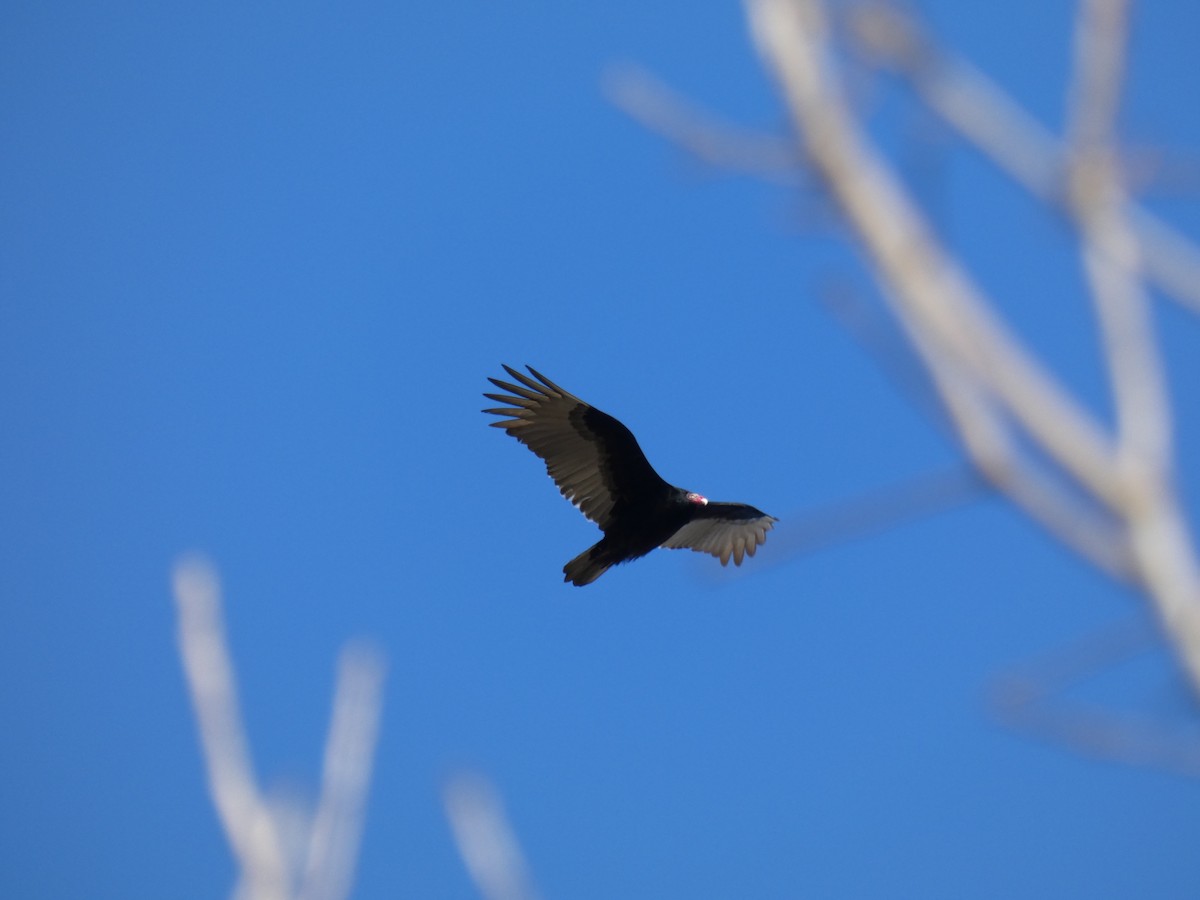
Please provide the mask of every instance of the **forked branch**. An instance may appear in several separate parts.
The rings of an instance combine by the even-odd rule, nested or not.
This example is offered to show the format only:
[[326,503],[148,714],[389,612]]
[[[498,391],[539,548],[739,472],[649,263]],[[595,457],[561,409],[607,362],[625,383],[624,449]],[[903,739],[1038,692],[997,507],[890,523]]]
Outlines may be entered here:
[[[1194,548],[1172,481],[1170,406],[1142,279],[1147,250],[1120,180],[1114,134],[1123,68],[1125,8],[1122,0],[1084,0],[1077,31],[1069,153],[1037,131],[1014,105],[996,104],[1029,140],[1012,153],[1001,128],[970,115],[971,131],[1006,149],[996,155],[1046,196],[1059,198],[1079,225],[1082,250],[1102,333],[1118,415],[1114,434],[1100,424],[1003,323],[994,304],[953,259],[854,116],[844,98],[824,6],[819,0],[746,0],[753,39],[779,84],[806,158],[866,250],[892,309],[941,397],[969,457],[999,490],[1093,561],[1126,559],[1196,689],[1200,693],[1200,586]],[[866,36],[905,60],[929,93],[946,101],[944,67],[932,62],[927,42],[897,41],[877,27]],[[1053,487],[1064,480],[1087,494],[1118,529],[1096,531],[1096,516],[1067,504]],[[1045,481],[1016,448],[1030,444],[1052,466]]]
[[195,710],[212,799],[239,868],[240,884],[236,895],[245,900],[340,900],[350,895],[382,701],[383,663],[376,653],[363,646],[351,646],[342,653],[324,762],[320,798],[304,847],[285,846],[281,821],[256,780],[238,702],[234,670],[225,635],[217,572],[203,559],[188,558],[175,565],[173,583],[179,618],[179,642],[185,676]]

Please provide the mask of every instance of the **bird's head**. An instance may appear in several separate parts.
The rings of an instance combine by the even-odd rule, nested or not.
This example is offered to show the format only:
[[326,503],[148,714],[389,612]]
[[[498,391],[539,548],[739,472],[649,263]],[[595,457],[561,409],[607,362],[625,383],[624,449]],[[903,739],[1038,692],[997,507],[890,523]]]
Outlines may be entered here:
[[685,499],[690,503],[702,506],[707,505],[708,501],[704,496],[694,492],[688,492]]

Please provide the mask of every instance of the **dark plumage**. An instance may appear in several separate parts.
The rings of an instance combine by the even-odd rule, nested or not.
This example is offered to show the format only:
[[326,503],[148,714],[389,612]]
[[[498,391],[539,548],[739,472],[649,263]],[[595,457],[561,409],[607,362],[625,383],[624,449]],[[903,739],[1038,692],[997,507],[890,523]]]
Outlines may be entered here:
[[565,497],[601,528],[604,538],[564,566],[565,580],[581,586],[593,582],[611,566],[643,556],[657,547],[686,548],[717,556],[725,566],[731,558],[738,566],[762,544],[776,519],[747,504],[710,502],[702,496],[670,485],[658,475],[647,460],[632,433],[621,422],[568,393],[529,366],[530,377],[506,365],[504,369],[517,383],[488,378],[493,384],[509,394],[484,394],[503,407],[482,410],[504,418],[489,424],[504,429],[546,462],[547,471]]

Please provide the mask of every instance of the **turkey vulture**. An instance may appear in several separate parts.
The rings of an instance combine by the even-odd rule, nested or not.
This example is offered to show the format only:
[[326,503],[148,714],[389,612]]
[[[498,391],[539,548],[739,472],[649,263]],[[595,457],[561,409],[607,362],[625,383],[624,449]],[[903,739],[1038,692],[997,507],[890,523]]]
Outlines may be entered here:
[[711,502],[701,495],[672,486],[662,479],[648,462],[632,433],[621,422],[575,397],[530,367],[532,378],[504,364],[503,368],[517,383],[488,378],[491,383],[509,394],[483,394],[504,407],[482,410],[504,418],[489,424],[505,430],[541,458],[561,493],[602,529],[605,537],[564,566],[565,580],[579,586],[592,583],[613,565],[639,558],[657,547],[687,548],[718,557],[724,567],[731,558],[739,566],[746,554],[752,557],[776,519],[753,507],[739,503]]

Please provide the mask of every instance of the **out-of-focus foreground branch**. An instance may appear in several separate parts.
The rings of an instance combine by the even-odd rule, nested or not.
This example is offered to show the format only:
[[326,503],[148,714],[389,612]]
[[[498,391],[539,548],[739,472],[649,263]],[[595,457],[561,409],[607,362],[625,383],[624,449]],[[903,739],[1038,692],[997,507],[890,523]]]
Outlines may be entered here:
[[537,895],[521,849],[503,808],[499,794],[489,781],[477,774],[459,773],[447,780],[443,790],[443,803],[457,849],[469,876],[484,900],[536,900]]
[[240,882],[234,895],[243,900],[337,900],[350,896],[382,703],[383,661],[365,646],[350,645],[341,654],[330,727],[327,738],[319,799],[305,838],[296,846],[288,845],[283,811],[274,808],[256,781],[237,698],[236,681],[224,631],[219,584],[214,568],[201,558],[186,558],[174,567],[173,584],[179,619],[178,638],[185,676],[197,720],[212,799],[238,865]]
[[[1057,210],[1072,216],[1078,208],[1069,203],[1070,193],[1064,176],[1068,169],[1068,146],[981,72],[933,39],[916,19],[897,6],[875,2],[853,8],[848,23],[859,48],[869,51],[873,58],[905,79],[929,108],[1020,185]],[[1147,278],[1168,296],[1200,313],[1200,247],[1137,203],[1127,199],[1125,213],[1136,236]]]
[[[1123,0],[1082,0],[1075,45],[1068,152],[1058,156],[1059,185],[1038,185],[1047,196],[1062,197],[1077,224],[1119,415],[1112,434],[1022,344],[998,317],[995,305],[953,259],[851,111],[840,82],[826,10],[820,0],[746,0],[753,38],[779,85],[808,160],[873,261],[886,298],[949,411],[965,450],[986,478],[1054,533],[1097,563],[1118,562],[1144,591],[1195,690],[1200,693],[1200,585],[1192,540],[1173,485],[1170,412],[1143,279],[1146,249],[1121,186],[1113,126],[1124,68],[1125,12]],[[1054,172],[1054,166],[1028,164],[1048,142],[1040,139],[1020,153],[1002,153],[1003,158],[1025,160],[1021,171]],[[1057,486],[1084,492],[1096,508],[1070,508]],[[936,81],[938,68],[929,65],[927,52],[920,70],[926,82]],[[975,128],[1000,144],[1007,140],[993,128]],[[1042,463],[1017,447],[1035,447]],[[1104,539],[1097,544],[1097,522],[1104,522]]]
[[996,679],[990,690],[990,706],[997,718],[1006,726],[1039,738],[1066,743],[1089,755],[1135,765],[1150,766],[1190,778],[1200,777],[1200,738],[1194,721],[1115,710],[1069,696],[1071,690],[1102,671],[1126,663],[1152,648],[1157,637],[1145,623],[1123,625],[1093,634]]

